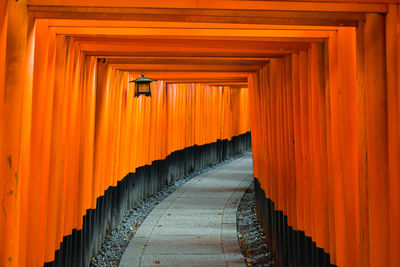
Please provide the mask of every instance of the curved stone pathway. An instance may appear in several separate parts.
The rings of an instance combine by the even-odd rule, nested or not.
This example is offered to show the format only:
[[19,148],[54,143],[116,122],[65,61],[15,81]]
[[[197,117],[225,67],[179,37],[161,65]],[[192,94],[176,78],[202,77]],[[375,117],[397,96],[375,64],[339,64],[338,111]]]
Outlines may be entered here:
[[236,213],[238,204],[244,193],[253,180],[251,153],[221,167],[202,174],[186,183],[156,206],[144,221],[136,233],[125,251],[119,266],[123,267],[146,266],[245,266],[237,240]]

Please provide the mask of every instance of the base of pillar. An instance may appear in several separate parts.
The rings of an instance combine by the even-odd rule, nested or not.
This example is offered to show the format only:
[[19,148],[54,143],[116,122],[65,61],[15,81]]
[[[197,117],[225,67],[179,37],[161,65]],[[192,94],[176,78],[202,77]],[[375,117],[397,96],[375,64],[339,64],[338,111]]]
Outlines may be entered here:
[[283,212],[275,209],[275,205],[273,201],[265,197],[265,192],[260,186],[260,184],[257,178],[255,178],[255,187],[256,209],[258,219],[262,225],[266,239],[270,241],[275,262],[277,267],[335,267],[330,262],[330,255],[321,248],[317,247],[315,242],[302,231],[294,230],[287,222],[287,216],[283,214]]

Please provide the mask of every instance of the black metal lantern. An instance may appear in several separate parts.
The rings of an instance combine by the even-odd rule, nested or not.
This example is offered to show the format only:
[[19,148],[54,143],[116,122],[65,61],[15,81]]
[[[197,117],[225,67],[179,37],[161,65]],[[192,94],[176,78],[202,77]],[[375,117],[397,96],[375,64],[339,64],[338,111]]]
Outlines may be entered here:
[[142,72],[142,77],[129,82],[135,82],[135,97],[137,97],[143,94],[144,95],[152,97],[151,96],[151,90],[150,83],[157,80],[147,78],[145,77],[143,73]]

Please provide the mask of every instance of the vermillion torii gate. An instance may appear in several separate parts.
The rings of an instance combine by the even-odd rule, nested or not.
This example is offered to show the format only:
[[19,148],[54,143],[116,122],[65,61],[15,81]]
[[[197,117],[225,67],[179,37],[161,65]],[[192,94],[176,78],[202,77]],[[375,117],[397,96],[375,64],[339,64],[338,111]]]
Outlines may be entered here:
[[[0,187],[0,266],[41,266],[54,261],[63,239],[82,229],[85,215],[95,210],[106,190],[140,167],[199,145],[208,159],[211,145],[219,140],[242,138],[240,142],[229,143],[233,152],[251,127],[255,177],[259,186],[258,198],[259,212],[267,230],[276,240],[275,252],[280,263],[297,262],[317,252],[337,266],[396,266],[400,260],[400,192],[399,53],[399,6],[397,0],[233,1],[126,1],[2,0],[0,4],[0,164],[1,168]],[[135,99],[127,84],[141,72],[158,81],[152,98]],[[222,145],[215,145],[215,150],[221,152]]]

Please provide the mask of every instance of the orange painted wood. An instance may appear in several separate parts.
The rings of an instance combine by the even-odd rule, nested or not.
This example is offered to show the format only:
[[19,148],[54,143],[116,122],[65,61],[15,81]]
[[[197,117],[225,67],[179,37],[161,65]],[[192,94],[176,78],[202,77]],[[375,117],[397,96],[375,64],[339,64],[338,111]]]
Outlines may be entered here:
[[[0,82],[0,95],[4,95],[6,84],[5,80],[6,74],[6,68],[7,38],[8,18],[7,5],[7,1],[2,1],[0,4]],[[3,259],[7,257],[7,250],[3,247],[6,245],[5,242],[0,242],[0,258]],[[0,232],[2,236],[3,232],[6,226],[6,218],[3,213],[0,217]],[[5,141],[3,136],[4,134],[1,127],[0,136],[0,153],[3,153],[3,147]],[[5,179],[0,179],[0,187],[4,189],[6,185],[5,183]],[[1,101],[0,114],[3,114],[4,111],[3,105],[3,101]],[[3,128],[3,115],[1,115],[0,120],[0,124]],[[1,168],[1,174],[3,178],[3,172],[4,166],[0,164]],[[4,160],[3,154],[0,154],[2,160]],[[4,260],[0,261],[4,264]]]
[[370,242],[370,266],[389,266],[390,260],[390,250],[385,247],[389,240],[389,227],[382,227],[389,219],[389,214],[388,151],[388,124],[387,101],[386,73],[385,58],[385,49],[384,20],[383,16],[376,14],[368,14],[365,26],[364,35],[366,79],[367,129],[367,144],[368,158],[367,162],[368,178],[369,234]]
[[326,153],[325,157],[326,163],[326,181],[324,184],[326,191],[325,199],[327,197],[328,206],[327,208],[328,220],[325,224],[325,229],[329,228],[329,232],[327,236],[329,243],[324,249],[329,253],[331,257],[331,261],[336,262],[336,251],[335,220],[334,211],[335,201],[334,197],[332,193],[330,193],[333,187],[334,183],[332,157],[332,140],[331,107],[331,82],[330,61],[331,47],[332,37],[324,43],[324,57],[325,89],[325,109],[326,131]]
[[325,103],[326,99],[324,78],[325,80],[324,67],[324,53],[322,44],[313,44],[311,48],[311,60],[310,64],[311,70],[312,110],[313,113],[312,118],[313,123],[312,128],[314,144],[315,144],[313,151],[314,164],[314,174],[316,178],[314,182],[315,198],[315,235],[319,237],[315,241],[319,247],[327,249],[329,248],[329,241],[328,237],[329,231],[327,222],[329,221],[328,212],[328,198],[324,197],[328,194],[327,183],[323,181],[327,175],[326,164],[327,161],[326,156],[326,116]]
[[28,5],[49,6],[86,6],[109,7],[115,7],[124,8],[133,7],[156,8],[196,8],[201,9],[205,8],[214,9],[225,9],[227,8],[237,10],[289,10],[294,11],[298,10],[309,11],[343,11],[347,12],[351,11],[372,12],[384,12],[387,10],[385,4],[375,4],[371,3],[361,4],[351,2],[349,3],[332,3],[332,1],[325,3],[321,3],[286,1],[215,1],[206,0],[198,1],[187,1],[177,0],[161,3],[155,0],[145,2],[119,0],[112,3],[112,4],[106,1],[99,1],[91,0],[84,3],[77,0],[70,1],[58,0],[30,0]]
[[0,11],[2,15],[0,27],[0,49],[2,57],[0,61],[1,80],[0,90],[2,94],[0,100],[0,129],[1,133],[0,148],[0,165],[1,175],[0,180],[1,192],[0,233],[2,237],[0,255],[0,265],[9,266],[18,266],[20,262],[19,254],[21,250],[19,240],[26,241],[24,230],[26,225],[21,223],[21,219],[26,219],[27,210],[20,207],[20,203],[26,202],[26,194],[27,178],[29,171],[29,146],[30,124],[31,77],[32,73],[31,63],[32,28],[28,24],[27,11],[25,7],[26,1],[17,2],[7,1],[0,5]]
[[[399,6],[397,0],[239,1],[123,1],[75,1],[22,0],[0,2],[0,157],[1,161],[0,266],[41,266],[44,261],[51,261],[64,236],[80,226],[87,209],[95,207],[97,198],[128,173],[176,150],[229,138],[252,129],[254,172],[266,194],[288,218],[289,225],[304,232],[331,256],[331,262],[339,266],[398,266],[400,245],[399,152],[400,98],[398,80],[400,65],[399,41],[400,31]],[[161,80],[154,85],[152,98],[134,98],[132,85],[127,85],[143,68],[148,76]]]
[[341,108],[340,112],[342,128],[340,130],[342,145],[340,149],[342,159],[347,158],[341,161],[344,186],[343,190],[344,204],[344,212],[346,228],[345,230],[346,246],[346,264],[350,266],[359,264],[359,256],[358,252],[359,242],[359,237],[357,234],[359,231],[359,223],[358,212],[359,208],[358,201],[359,197],[358,192],[359,185],[357,171],[357,154],[358,152],[356,134],[356,79],[356,56],[355,32],[351,29],[344,28],[339,30],[338,35],[338,64],[343,67],[338,70],[339,77],[338,84],[338,99],[340,102]]
[[[189,146],[206,144],[221,139],[229,139],[233,136],[249,131],[248,89],[226,86],[214,86],[195,84],[181,84],[166,86],[163,81],[153,84],[153,98],[134,98],[133,87],[128,87],[128,81],[134,78],[127,73],[113,68],[95,57],[88,57],[83,54],[74,38],[58,36],[43,21],[35,25],[34,51],[32,81],[32,94],[26,99],[32,102],[24,119],[33,119],[27,138],[30,155],[24,154],[30,168],[23,178],[24,197],[20,202],[22,214],[15,208],[16,202],[10,202],[10,207],[4,206],[10,219],[13,212],[30,224],[16,224],[14,218],[9,225],[1,218],[1,229],[9,239],[0,241],[2,247],[13,247],[13,251],[1,250],[1,260],[15,259],[11,266],[25,265],[38,266],[53,259],[55,250],[59,249],[63,237],[70,234],[73,229],[79,229],[87,209],[96,208],[96,198],[102,195],[109,186],[113,186],[129,172],[134,172],[136,168],[165,157],[172,152]],[[21,124],[17,124],[9,134],[3,124],[7,122],[2,116],[2,155],[6,155],[3,138],[20,130]],[[3,115],[13,111],[20,106],[13,102],[8,112],[7,106],[2,104]],[[240,74],[241,79],[247,79],[247,74]],[[20,123],[25,120],[9,117]],[[6,159],[6,163],[13,166],[14,162]],[[10,196],[19,189],[10,189]],[[19,147],[10,143],[9,148]],[[194,76],[207,78],[204,74]],[[24,62],[25,56],[17,59]],[[3,190],[8,185],[1,183]],[[20,232],[24,237],[18,238]],[[232,74],[221,74],[228,77]],[[15,177],[19,178],[17,171]]]
[[385,31],[386,33],[386,63],[387,77],[388,133],[388,165],[389,179],[388,183],[389,193],[389,210],[390,262],[390,266],[395,266],[400,260],[400,235],[400,229],[396,226],[400,221],[400,173],[400,142],[398,136],[400,136],[400,113],[399,102],[400,98],[398,73],[399,75],[399,55],[400,20],[399,6],[394,5],[390,5],[388,14],[385,21],[386,25]]
[[293,114],[294,138],[295,167],[295,181],[296,185],[295,187],[296,193],[295,202],[295,214],[292,215],[296,217],[296,224],[292,225],[297,229],[304,229],[304,212],[302,200],[303,190],[301,186],[303,173],[302,168],[303,168],[302,159],[301,133],[300,112],[300,85],[299,68],[302,66],[299,66],[299,54],[292,54],[292,75],[291,80],[292,78]]

